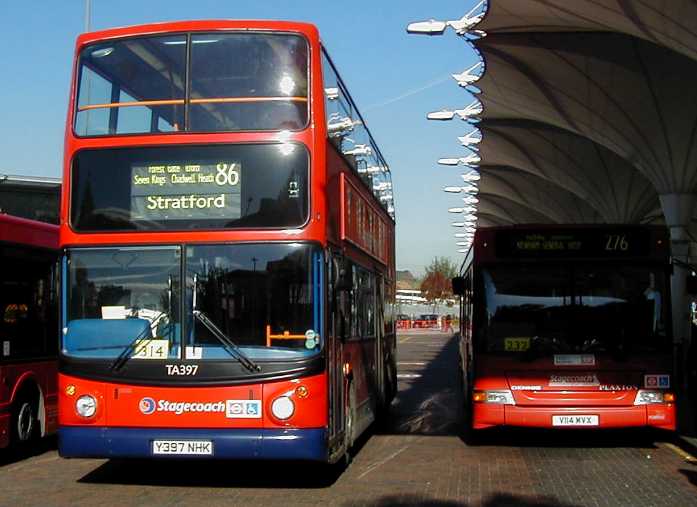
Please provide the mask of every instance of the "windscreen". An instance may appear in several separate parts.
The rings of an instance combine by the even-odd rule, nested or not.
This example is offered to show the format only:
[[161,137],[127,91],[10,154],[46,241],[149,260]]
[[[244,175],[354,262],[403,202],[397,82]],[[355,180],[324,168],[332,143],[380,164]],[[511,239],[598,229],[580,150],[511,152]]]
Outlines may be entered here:
[[133,355],[142,359],[163,359],[179,357],[181,348],[181,330],[180,305],[181,277],[180,273],[181,247],[126,247],[83,249],[70,251],[67,258],[67,285],[66,318],[62,350],[70,356],[92,358],[116,358],[132,343],[140,345]]
[[476,341],[478,348],[490,352],[540,354],[582,352],[606,352],[617,354],[652,352],[666,349],[670,345],[667,332],[668,300],[665,272],[663,266],[616,265],[612,263],[598,264],[522,264],[482,267],[479,271],[475,296],[479,301],[475,315]]
[[294,144],[257,144],[251,145],[183,146],[89,150],[78,152],[72,164],[71,222],[73,229],[82,232],[141,230],[168,230],[285,227],[300,227],[306,222],[308,211],[308,152],[303,146]]
[[308,65],[309,51],[306,39],[300,35],[246,32],[140,37],[121,39],[87,46],[80,53],[78,71],[78,86],[74,129],[77,136],[93,136],[191,131],[200,132],[278,130],[300,130],[308,124]]
[[[287,244],[196,245],[187,247],[187,315],[194,311],[194,292],[196,292],[196,310],[200,311],[237,345],[243,347],[246,353],[254,358],[277,357],[292,357],[314,354],[320,347],[319,316],[315,301],[319,303],[317,270],[313,270],[313,261],[318,267],[321,251],[306,244],[293,243]],[[199,350],[202,359],[218,359],[228,357],[223,347],[208,328],[198,321],[193,321],[192,344]]]
[[[69,250],[66,259],[66,294],[62,353],[70,357],[113,360],[124,354],[131,360],[141,361],[175,359],[216,360],[237,361],[223,342],[227,339],[241,349],[245,355],[256,360],[279,360],[309,357],[321,349],[320,292],[321,248],[305,243],[259,244],[190,245],[184,246],[87,248]],[[181,275],[186,272],[186,283],[182,284]],[[227,338],[222,340],[216,331],[221,332]],[[215,332],[206,323],[213,323]]]

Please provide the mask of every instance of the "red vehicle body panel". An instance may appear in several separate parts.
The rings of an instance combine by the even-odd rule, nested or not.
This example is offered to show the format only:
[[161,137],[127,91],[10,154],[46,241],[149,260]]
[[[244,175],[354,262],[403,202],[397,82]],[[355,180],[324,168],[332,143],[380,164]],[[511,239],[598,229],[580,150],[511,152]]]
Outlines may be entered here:
[[[87,424],[94,426],[129,427],[242,428],[284,428],[288,427],[321,428],[327,425],[326,373],[287,381],[220,387],[199,387],[181,388],[126,385],[77,379],[64,375],[60,376],[60,414],[61,426],[81,426]],[[199,412],[180,413],[164,412],[143,413],[140,403],[145,397],[156,401],[163,400],[174,403],[216,403],[227,400],[264,400],[261,419],[228,418],[224,412],[203,413]],[[284,422],[271,416],[271,402],[282,394],[288,396],[296,403],[295,413]],[[98,399],[98,413],[87,422],[75,413],[75,400],[86,393]],[[307,395],[301,398],[295,392],[301,385],[307,389]]]

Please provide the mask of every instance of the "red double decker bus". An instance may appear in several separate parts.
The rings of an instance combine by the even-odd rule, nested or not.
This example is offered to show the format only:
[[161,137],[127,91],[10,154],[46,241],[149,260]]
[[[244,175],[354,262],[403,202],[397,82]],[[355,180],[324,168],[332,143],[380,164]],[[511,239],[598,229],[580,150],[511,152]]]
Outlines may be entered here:
[[527,226],[479,228],[453,289],[461,296],[460,372],[464,388],[468,430],[498,426],[558,428],[599,428],[645,426],[674,430],[676,422],[675,396],[671,386],[673,368],[671,331],[669,242],[666,230],[657,226]]
[[[58,259],[58,226],[42,222],[0,213],[0,380],[0,449],[9,445],[17,447],[27,446],[37,438],[55,432],[58,423],[57,394],[58,314],[56,263]],[[0,205],[12,210],[11,199],[0,198]],[[40,207],[50,216],[50,209],[39,205],[32,213],[39,212]],[[9,186],[0,184],[0,197]],[[14,180],[13,186],[25,187]],[[60,191],[58,185],[53,186],[56,194]]]
[[356,438],[387,408],[396,391],[394,304],[394,210],[389,169],[311,25],[285,22],[202,21],[146,25],[85,34],[78,38],[66,139],[61,231],[63,296],[59,386],[59,452],[66,457],[184,457],[295,459],[334,462],[345,456]]

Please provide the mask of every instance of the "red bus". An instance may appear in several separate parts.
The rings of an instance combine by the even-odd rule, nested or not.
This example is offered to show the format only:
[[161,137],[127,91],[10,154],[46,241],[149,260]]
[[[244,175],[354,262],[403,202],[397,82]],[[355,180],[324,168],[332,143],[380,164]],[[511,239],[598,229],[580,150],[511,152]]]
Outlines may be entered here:
[[478,228],[458,278],[454,279],[454,289],[461,297],[460,371],[465,395],[467,429],[479,429],[502,425],[553,428],[599,428],[645,426],[674,430],[676,422],[675,394],[671,391],[672,378],[669,241],[665,228],[648,226],[612,225],[604,226],[526,226]]
[[83,34],[77,40],[64,158],[64,192],[60,238],[65,254],[62,266],[62,343],[59,361],[59,452],[65,457],[182,457],[289,459],[334,462],[345,456],[356,438],[388,407],[396,392],[394,226],[390,171],[322,45],[316,27],[302,23],[259,21],[199,21],[147,25]]
[[35,438],[55,432],[58,423],[57,390],[58,316],[56,262],[58,258],[58,226],[0,213],[0,379],[0,447],[29,445]]

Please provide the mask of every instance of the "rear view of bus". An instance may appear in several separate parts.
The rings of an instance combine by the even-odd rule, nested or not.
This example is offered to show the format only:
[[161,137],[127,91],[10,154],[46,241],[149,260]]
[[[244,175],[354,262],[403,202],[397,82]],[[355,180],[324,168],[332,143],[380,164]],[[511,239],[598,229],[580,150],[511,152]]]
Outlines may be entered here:
[[669,243],[666,229],[646,226],[522,227],[485,228],[478,230],[455,288],[462,296],[461,372],[466,394],[468,425],[474,429],[501,426],[568,428],[653,427],[674,431],[676,410],[672,382]]
[[[82,35],[78,40],[64,163],[65,196],[62,212],[63,279],[62,342],[60,361],[60,454],[67,457],[108,456],[257,458],[332,461],[338,459],[352,442],[349,432],[365,426],[358,407],[352,407],[342,371],[382,373],[382,367],[344,363],[329,322],[338,271],[331,270],[329,243],[339,241],[339,177],[331,177],[327,164],[327,140],[319,36],[311,24],[276,22],[204,21],[141,26]],[[341,178],[374,199],[357,174],[347,169]],[[357,403],[375,408],[375,394],[357,385]],[[376,199],[374,214],[382,214],[381,224],[394,224]],[[379,357],[381,347],[366,348],[366,357]],[[382,385],[366,378],[365,386]]]

